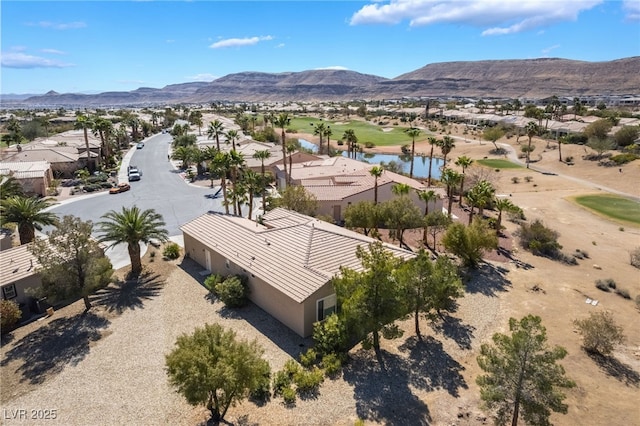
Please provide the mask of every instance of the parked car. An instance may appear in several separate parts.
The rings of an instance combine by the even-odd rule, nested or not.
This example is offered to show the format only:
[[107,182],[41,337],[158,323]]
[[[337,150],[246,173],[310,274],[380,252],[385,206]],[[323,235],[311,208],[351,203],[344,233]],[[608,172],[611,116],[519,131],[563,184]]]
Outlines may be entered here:
[[116,186],[111,188],[109,191],[110,194],[116,194],[130,190],[130,185],[127,183],[121,183]]
[[143,142],[139,142],[141,143],[138,143],[136,147],[138,148],[136,149],[142,149],[144,147],[144,143]]
[[129,176],[132,173],[140,173],[139,168],[138,170],[137,166],[129,166],[127,172]]
[[128,177],[129,181],[137,181],[141,180],[141,173],[136,171],[137,172],[130,172]]

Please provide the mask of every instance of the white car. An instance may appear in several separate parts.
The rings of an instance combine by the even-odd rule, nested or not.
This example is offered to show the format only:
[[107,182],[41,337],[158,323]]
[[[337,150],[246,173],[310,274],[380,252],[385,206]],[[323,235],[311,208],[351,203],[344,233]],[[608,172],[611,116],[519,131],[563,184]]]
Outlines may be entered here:
[[141,180],[141,173],[137,171],[134,172],[130,171],[128,177],[129,181],[137,181]]

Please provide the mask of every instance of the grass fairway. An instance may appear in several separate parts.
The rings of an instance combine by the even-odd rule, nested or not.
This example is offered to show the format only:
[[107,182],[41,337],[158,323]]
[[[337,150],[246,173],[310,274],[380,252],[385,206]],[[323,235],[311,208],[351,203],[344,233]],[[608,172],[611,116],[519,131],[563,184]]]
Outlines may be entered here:
[[[336,122],[329,120],[321,120],[327,125],[329,125],[332,131],[331,140],[335,141],[341,139],[346,129],[353,129],[358,139],[358,143],[363,145],[368,142],[372,142],[377,146],[402,145],[411,143],[411,139],[404,131],[407,127],[393,126],[378,126],[363,121],[353,120],[348,122],[340,121]],[[310,123],[319,123],[320,119],[308,117],[296,117],[291,120],[290,129],[303,133],[313,133],[314,128]],[[428,134],[423,132],[416,140],[416,142],[426,140]],[[392,130],[384,131],[385,128]]]
[[635,225],[640,227],[640,203],[620,196],[604,194],[596,194],[592,195],[588,195],[573,197],[573,201],[586,208],[606,217],[619,221]]
[[508,160],[500,159],[483,159],[479,160],[476,160],[477,163],[484,166],[496,169],[515,169],[523,167]]

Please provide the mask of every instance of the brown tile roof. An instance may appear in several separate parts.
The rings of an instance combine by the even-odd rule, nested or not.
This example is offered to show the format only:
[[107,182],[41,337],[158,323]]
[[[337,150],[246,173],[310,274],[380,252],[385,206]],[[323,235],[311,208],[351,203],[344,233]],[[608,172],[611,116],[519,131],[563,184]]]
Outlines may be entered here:
[[40,178],[45,176],[51,167],[50,163],[43,161],[36,161],[34,162],[0,162],[0,174],[5,175],[10,175],[18,179]]
[[35,257],[28,249],[28,245],[27,244],[1,251],[0,252],[0,285],[4,286],[30,276],[35,275],[37,267],[39,266]]
[[[355,254],[357,247],[375,241],[358,233],[284,209],[278,208],[267,213],[263,218],[266,226],[260,225],[247,219],[211,212],[197,218],[181,227],[184,233],[193,237],[252,274],[268,283],[300,304],[320,288],[330,279],[338,273],[341,265],[359,270],[361,265]],[[394,254],[403,258],[413,258],[414,254],[391,245],[386,245]]]

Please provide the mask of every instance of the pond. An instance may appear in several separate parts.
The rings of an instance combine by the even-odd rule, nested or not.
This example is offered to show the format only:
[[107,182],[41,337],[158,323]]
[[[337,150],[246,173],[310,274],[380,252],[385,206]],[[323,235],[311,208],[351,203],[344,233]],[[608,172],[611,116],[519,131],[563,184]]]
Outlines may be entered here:
[[[388,164],[393,161],[400,166],[403,173],[408,174],[410,169],[410,155],[392,154],[357,153],[356,158],[357,160],[373,164]],[[428,177],[429,163],[429,156],[416,156],[414,160],[414,177],[419,178],[424,178]],[[443,163],[442,159],[434,157],[432,163],[432,179],[440,179],[440,168]],[[298,139],[302,148],[309,149],[313,152],[317,152],[318,146],[304,139]],[[342,150],[342,155],[346,157],[348,152]]]

